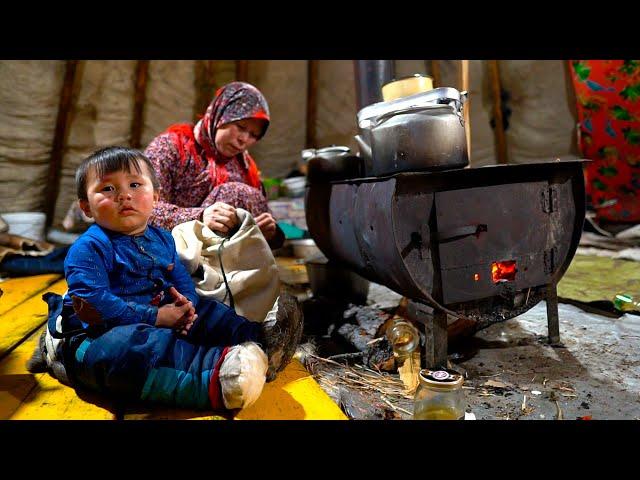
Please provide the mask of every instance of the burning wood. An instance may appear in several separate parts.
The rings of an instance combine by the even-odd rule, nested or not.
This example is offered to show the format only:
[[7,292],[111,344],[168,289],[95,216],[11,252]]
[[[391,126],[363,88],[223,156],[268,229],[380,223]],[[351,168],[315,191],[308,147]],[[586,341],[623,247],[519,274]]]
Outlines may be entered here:
[[363,330],[366,335],[370,337],[370,340],[377,336],[379,329],[389,317],[387,313],[375,308],[364,306],[352,306],[344,312],[343,317],[346,321],[354,320]]
[[363,360],[364,364],[376,369],[391,371],[395,369],[392,349],[388,342],[384,337],[380,337],[381,328],[389,317],[389,315],[378,309],[369,307],[352,306],[342,314],[344,319],[355,323],[345,323],[337,329],[337,334],[339,335],[359,351],[363,353]]

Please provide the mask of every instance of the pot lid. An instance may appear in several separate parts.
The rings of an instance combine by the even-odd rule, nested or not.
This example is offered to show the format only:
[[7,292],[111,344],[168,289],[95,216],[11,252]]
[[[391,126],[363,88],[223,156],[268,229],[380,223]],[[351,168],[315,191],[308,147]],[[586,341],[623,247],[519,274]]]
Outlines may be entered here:
[[350,153],[350,148],[345,146],[330,145],[332,146],[315,149],[313,148],[301,150],[303,160],[307,160],[311,158],[316,156],[320,156],[328,154],[334,154],[332,155],[341,154],[345,154]]
[[420,108],[441,106],[446,108],[453,101],[459,109],[464,103],[467,97],[467,92],[461,92],[454,88],[448,87],[441,87],[429,91],[423,92],[389,101],[375,103],[360,110],[357,115],[358,126],[365,129],[381,117],[399,111],[410,110]]
[[317,149],[318,154],[319,153],[346,153],[350,151],[349,147],[343,146],[332,145],[330,146]]

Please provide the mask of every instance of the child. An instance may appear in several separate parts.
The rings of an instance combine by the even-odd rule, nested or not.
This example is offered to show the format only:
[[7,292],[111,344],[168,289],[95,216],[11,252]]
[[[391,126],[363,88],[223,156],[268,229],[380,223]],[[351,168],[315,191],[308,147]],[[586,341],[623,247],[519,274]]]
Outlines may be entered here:
[[158,182],[150,162],[140,151],[119,147],[109,147],[95,153],[83,161],[76,173],[77,194],[82,211],[96,222],[71,247],[65,261],[65,274],[69,289],[64,298],[50,293],[44,296],[49,305],[49,327],[28,367],[33,372],[44,358],[58,379],[129,400],[137,399],[190,408],[236,409],[248,407],[259,397],[266,379],[271,380],[290,360],[302,333],[302,315],[291,295],[280,295],[264,323],[250,322],[222,303],[198,297],[191,278],[179,259],[172,236],[168,231],[148,225],[148,219],[158,199]]

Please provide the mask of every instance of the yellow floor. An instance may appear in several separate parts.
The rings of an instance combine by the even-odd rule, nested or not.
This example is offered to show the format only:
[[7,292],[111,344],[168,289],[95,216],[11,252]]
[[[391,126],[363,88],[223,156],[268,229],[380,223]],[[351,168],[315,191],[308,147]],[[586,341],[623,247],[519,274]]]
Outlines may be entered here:
[[[44,282],[43,288],[38,290],[36,286],[31,286],[20,279],[21,295],[17,297],[11,294],[11,283],[15,280],[9,280],[0,284],[5,293],[0,299],[0,304],[6,312],[0,315],[0,357],[5,354],[26,338],[46,322],[47,304],[42,300],[42,296],[46,291],[62,294],[67,290],[66,282],[58,276],[51,278],[47,276],[31,277],[38,282]],[[6,309],[12,298],[6,299],[7,292],[15,299],[13,308]],[[51,279],[55,282],[50,283]]]
[[25,370],[25,363],[32,353],[46,318],[46,304],[41,298],[43,293],[50,291],[62,294],[66,289],[66,283],[57,275],[40,275],[4,281],[0,285],[4,293],[0,299],[0,419],[147,419],[202,419],[277,420],[347,419],[343,412],[320,387],[301,363],[294,359],[278,376],[274,382],[266,384],[261,396],[255,404],[231,417],[210,412],[142,407],[121,409],[118,416],[115,406],[101,398],[82,393],[82,399],[74,389],[64,386],[47,374],[31,374]]
[[0,419],[61,420],[74,419],[109,420],[115,418],[114,413],[107,409],[79,398],[74,389],[64,386],[48,374],[32,374],[26,371],[25,363],[31,355],[38,340],[39,330],[27,341],[23,343],[10,353],[0,364]]

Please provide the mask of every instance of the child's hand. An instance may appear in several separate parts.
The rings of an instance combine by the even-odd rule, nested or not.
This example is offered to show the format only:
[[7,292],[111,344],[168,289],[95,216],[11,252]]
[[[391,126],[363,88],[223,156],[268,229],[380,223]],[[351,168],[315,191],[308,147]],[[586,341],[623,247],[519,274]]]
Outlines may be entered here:
[[158,311],[155,325],[158,327],[172,328],[181,331],[186,329],[187,332],[194,320],[189,320],[189,312],[194,308],[189,300],[186,304],[178,305],[175,303],[167,304],[159,308]]
[[[195,312],[195,308],[191,307],[191,308],[185,315],[181,320],[184,322],[184,326],[177,331],[182,334],[186,335],[197,318],[199,316]],[[183,295],[179,293],[175,287],[171,287],[168,292],[172,297],[174,301],[174,305],[181,306],[191,302]]]
[[[174,287],[170,287],[169,293],[173,298],[175,306],[181,306],[186,304],[191,303],[188,298],[183,295]],[[187,317],[192,322],[198,317],[195,313],[195,308],[192,307],[188,313]]]

